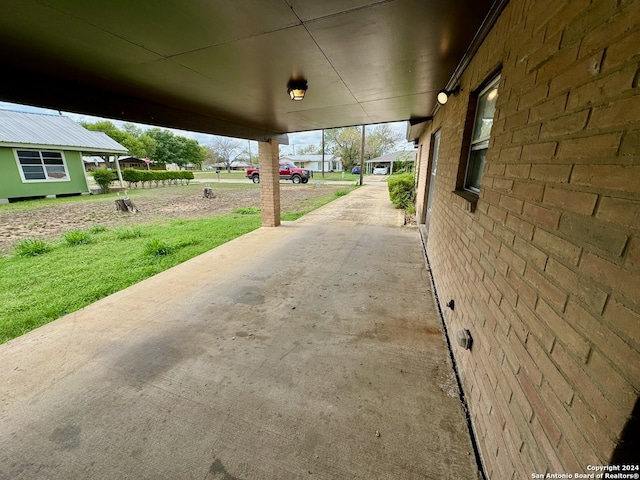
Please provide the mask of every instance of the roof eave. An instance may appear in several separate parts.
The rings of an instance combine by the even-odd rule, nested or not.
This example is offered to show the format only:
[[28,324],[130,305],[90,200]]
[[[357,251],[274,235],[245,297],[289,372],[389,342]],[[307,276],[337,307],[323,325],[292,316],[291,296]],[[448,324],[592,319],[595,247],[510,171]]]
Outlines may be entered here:
[[92,153],[126,154],[129,152],[127,150],[110,148],[77,146],[61,145],[37,144],[30,144],[15,142],[4,142],[0,141],[0,147],[15,148],[36,148],[40,149],[45,148]]

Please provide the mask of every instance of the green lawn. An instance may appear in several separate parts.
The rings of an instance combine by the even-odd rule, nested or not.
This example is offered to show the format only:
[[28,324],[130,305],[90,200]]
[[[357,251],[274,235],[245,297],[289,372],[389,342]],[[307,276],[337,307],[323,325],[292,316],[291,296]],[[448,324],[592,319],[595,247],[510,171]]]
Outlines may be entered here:
[[[141,226],[113,229],[102,226],[95,226],[89,230],[67,232],[57,241],[47,243],[43,253],[33,256],[25,255],[34,246],[23,244],[23,256],[17,247],[11,256],[0,256],[0,344],[76,310],[233,239],[260,227],[261,217],[259,208],[251,207],[237,210],[230,214],[195,220],[167,220]],[[292,211],[282,211],[282,220],[293,220],[318,207],[350,191],[352,186],[343,190],[301,202]],[[34,201],[2,206],[23,209],[35,209]],[[82,197],[65,199],[65,201],[94,201],[107,196],[97,196],[92,198]],[[45,199],[40,206],[49,204]]]

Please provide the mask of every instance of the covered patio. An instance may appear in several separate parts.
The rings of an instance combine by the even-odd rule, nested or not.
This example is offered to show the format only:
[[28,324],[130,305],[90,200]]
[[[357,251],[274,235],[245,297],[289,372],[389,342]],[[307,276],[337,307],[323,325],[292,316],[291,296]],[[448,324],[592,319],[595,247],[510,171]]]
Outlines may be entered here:
[[[295,222],[273,229],[263,228],[0,346],[0,419],[0,479],[136,478],[171,479],[179,478],[260,480],[293,478],[354,479],[480,478],[478,468],[416,228],[402,227],[402,214],[391,207],[384,183],[364,187]],[[334,255],[326,255],[326,245],[331,245]]]

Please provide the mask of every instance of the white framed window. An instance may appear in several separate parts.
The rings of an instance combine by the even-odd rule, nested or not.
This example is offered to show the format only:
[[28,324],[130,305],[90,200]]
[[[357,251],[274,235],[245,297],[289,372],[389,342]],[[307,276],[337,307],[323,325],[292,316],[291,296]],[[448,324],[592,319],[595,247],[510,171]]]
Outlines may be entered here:
[[484,88],[479,92],[477,102],[476,112],[465,178],[464,189],[475,193],[479,193],[481,185],[483,173],[496,106],[496,102],[498,95],[498,87],[500,76],[497,76]]
[[23,182],[47,182],[70,181],[70,179],[63,151],[20,150],[16,149],[14,151],[21,177]]

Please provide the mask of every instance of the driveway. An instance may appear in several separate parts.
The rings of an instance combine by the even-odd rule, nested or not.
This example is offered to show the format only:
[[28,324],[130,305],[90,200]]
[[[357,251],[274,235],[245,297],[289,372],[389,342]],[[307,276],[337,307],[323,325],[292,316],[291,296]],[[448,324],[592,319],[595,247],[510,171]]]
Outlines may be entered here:
[[402,227],[403,216],[389,202],[385,184],[365,186],[300,219],[277,228],[262,228],[12,341],[0,346],[0,479],[261,479],[479,479],[467,428],[416,229]]

